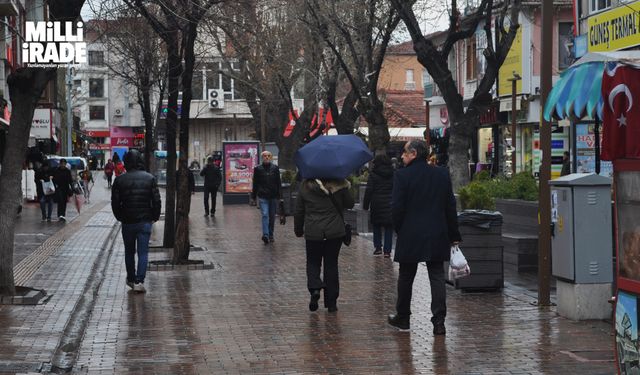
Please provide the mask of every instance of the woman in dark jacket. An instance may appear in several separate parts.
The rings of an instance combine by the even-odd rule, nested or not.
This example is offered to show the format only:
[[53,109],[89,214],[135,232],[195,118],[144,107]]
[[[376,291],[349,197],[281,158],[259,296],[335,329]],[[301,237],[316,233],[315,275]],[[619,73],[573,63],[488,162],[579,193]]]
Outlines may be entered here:
[[[393,182],[394,170],[390,159],[385,155],[377,155],[373,162],[374,165],[368,179],[363,202],[363,209],[371,211],[370,217],[373,227],[374,255],[381,255],[383,248],[385,258],[390,258],[393,234],[391,203],[391,197],[393,186]],[[384,232],[384,248],[382,245],[382,235]]]
[[[311,295],[309,306],[310,311],[317,311],[320,294],[320,290],[324,288],[324,304],[330,313],[337,311],[337,300],[339,293],[338,257],[345,231],[343,216],[344,210],[354,207],[354,201],[349,190],[350,186],[349,182],[345,180],[329,180],[307,179],[302,181],[298,195],[294,217],[294,229],[297,237],[305,236],[306,244],[308,289]],[[324,283],[320,276],[320,270],[324,260]],[[332,201],[331,195],[335,199],[335,205]]]

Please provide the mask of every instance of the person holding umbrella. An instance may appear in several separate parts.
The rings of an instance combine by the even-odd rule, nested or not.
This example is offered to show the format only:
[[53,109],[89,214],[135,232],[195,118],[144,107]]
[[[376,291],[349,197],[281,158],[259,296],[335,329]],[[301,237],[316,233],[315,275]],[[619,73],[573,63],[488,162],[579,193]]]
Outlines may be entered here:
[[[338,256],[346,233],[344,218],[344,210],[354,207],[354,200],[350,192],[350,183],[344,178],[373,158],[372,154],[361,139],[353,135],[339,135],[337,136],[321,136],[298,150],[295,156],[296,165],[303,180],[300,185],[294,216],[294,230],[297,237],[305,237],[306,245],[306,258],[307,286],[310,294],[309,311],[317,311],[321,292],[324,288],[324,306],[331,312],[336,312],[339,292]],[[322,267],[324,271],[323,278],[319,275]]]
[[274,242],[274,226],[278,200],[282,200],[281,193],[281,183],[280,172],[278,166],[272,163],[272,153],[268,151],[261,152],[262,164],[254,168],[253,177],[253,188],[251,194],[251,198],[253,202],[258,199],[262,217],[262,239],[264,243]]

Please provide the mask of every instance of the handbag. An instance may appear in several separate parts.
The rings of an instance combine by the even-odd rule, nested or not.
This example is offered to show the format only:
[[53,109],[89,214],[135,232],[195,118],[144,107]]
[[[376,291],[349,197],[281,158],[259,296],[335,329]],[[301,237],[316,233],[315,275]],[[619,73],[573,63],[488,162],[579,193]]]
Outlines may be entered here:
[[[343,238],[342,241],[346,246],[349,246],[351,242],[352,238],[352,228],[350,224],[346,223],[344,224],[345,234]],[[343,221],[344,223],[344,217],[342,211],[338,205],[332,193],[330,192],[329,191],[329,196],[332,202],[339,214]]]
[[48,196],[51,195],[55,194],[56,191],[54,183],[51,181],[44,181],[43,179],[42,184],[44,194]]

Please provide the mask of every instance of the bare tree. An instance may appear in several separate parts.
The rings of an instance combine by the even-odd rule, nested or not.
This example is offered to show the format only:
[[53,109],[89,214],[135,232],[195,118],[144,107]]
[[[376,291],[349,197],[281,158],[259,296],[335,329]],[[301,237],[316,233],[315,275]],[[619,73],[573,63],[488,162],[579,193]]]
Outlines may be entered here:
[[[427,70],[440,90],[447,106],[451,127],[449,149],[449,167],[454,188],[458,188],[468,182],[468,160],[467,153],[473,132],[479,123],[479,115],[491,104],[492,98],[490,92],[496,80],[499,70],[510,49],[519,27],[518,16],[520,9],[520,0],[503,0],[497,10],[493,0],[482,0],[477,9],[467,16],[461,17],[456,0],[451,0],[450,23],[445,42],[439,47],[424,36],[419,26],[413,6],[417,1],[391,0],[395,9],[399,12],[411,36],[418,60]],[[487,47],[482,51],[487,63],[485,72],[466,110],[463,105],[463,98],[459,93],[448,65],[448,57],[456,43],[473,36],[482,22],[487,41]],[[497,44],[493,42],[492,27],[494,17],[496,22]],[[504,26],[507,14],[511,20],[508,32]]]
[[[191,195],[188,186],[188,168],[187,163],[189,151],[189,117],[192,95],[192,80],[195,63],[194,47],[198,32],[198,25],[207,12],[219,0],[159,0],[155,1],[133,0],[124,0],[124,2],[146,19],[154,30],[164,41],[168,56],[167,60],[168,70],[168,90],[167,141],[168,162],[167,171],[167,205],[165,219],[164,246],[173,248],[172,264],[188,263],[189,251],[189,215]],[[183,94],[182,98],[179,134],[180,155],[178,168],[177,201],[174,207],[175,181],[175,143],[177,115],[178,83],[179,79]],[[174,218],[175,207],[175,222],[168,217]],[[175,237],[172,235],[175,228]]]
[[148,170],[151,168],[153,153],[155,149],[154,134],[155,105],[152,101],[152,96],[164,87],[159,84],[167,73],[166,64],[166,54],[159,37],[154,37],[154,31],[146,20],[130,9],[122,6],[119,1],[103,2],[92,8],[97,20],[93,22],[99,39],[105,46],[111,58],[107,59],[106,64],[112,74],[123,81],[126,86],[134,87],[136,91],[137,102],[140,106],[145,127],[145,163]]
[[354,0],[337,2],[328,0],[305,0],[309,16],[307,23],[318,33],[333,53],[351,86],[352,92],[346,97],[347,105],[357,101],[357,110],[366,119],[369,126],[369,145],[371,149],[383,154],[390,139],[383,103],[378,96],[377,88],[379,75],[387,47],[400,20],[398,13],[387,0]]
[[[33,117],[38,101],[47,85],[56,75],[57,70],[53,68],[40,68],[22,67],[11,73],[8,78],[9,92],[12,105],[12,115],[0,178],[0,239],[0,295],[15,295],[15,283],[13,271],[13,253],[15,222],[15,218],[18,208],[17,202],[21,199],[20,192],[14,188],[20,185],[21,175],[21,170],[24,160],[24,151],[27,147],[28,139]],[[50,21],[74,21],[78,19],[84,0],[51,0],[48,2]]]

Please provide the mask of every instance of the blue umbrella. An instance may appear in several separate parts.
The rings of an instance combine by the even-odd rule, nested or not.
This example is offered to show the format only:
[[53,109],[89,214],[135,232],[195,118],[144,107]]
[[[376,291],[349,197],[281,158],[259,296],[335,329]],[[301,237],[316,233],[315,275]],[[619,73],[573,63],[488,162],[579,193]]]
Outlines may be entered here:
[[321,136],[312,141],[298,150],[295,155],[295,162],[302,177],[306,179],[309,178],[326,178],[341,179],[345,178],[373,158],[373,155],[364,142],[358,137],[354,135],[337,135],[335,136]]

